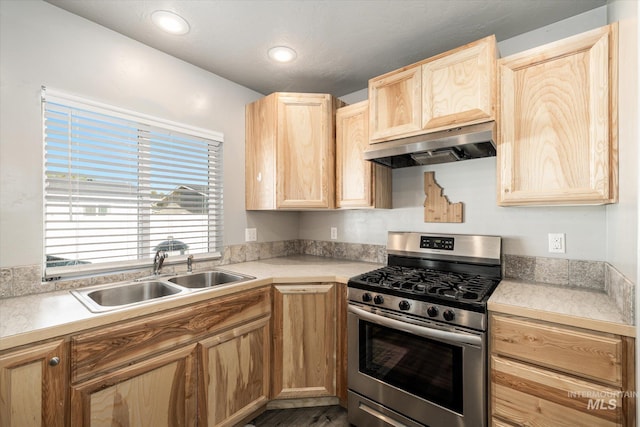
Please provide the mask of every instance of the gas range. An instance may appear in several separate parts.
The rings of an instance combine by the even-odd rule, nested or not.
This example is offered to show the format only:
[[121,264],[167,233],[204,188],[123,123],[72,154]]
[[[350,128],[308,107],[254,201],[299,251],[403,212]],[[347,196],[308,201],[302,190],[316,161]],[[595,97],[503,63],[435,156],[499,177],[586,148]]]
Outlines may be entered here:
[[351,278],[348,283],[350,302],[441,322],[486,331],[486,302],[501,280],[501,265],[500,260],[501,238],[495,236],[447,235],[428,233],[390,232],[387,248],[389,265]]
[[487,300],[501,280],[501,238],[496,236],[449,235],[429,233],[391,232],[387,243],[388,265],[352,278],[348,282],[347,332],[348,336],[348,422],[359,427],[378,425],[402,425],[416,427],[484,427],[488,425],[487,414]]

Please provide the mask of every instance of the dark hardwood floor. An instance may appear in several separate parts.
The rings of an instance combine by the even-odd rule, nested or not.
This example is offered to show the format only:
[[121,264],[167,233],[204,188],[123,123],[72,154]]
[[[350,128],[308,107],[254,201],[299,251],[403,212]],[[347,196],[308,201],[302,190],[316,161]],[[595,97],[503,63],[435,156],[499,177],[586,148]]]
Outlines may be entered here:
[[265,412],[253,420],[248,424],[257,427],[305,427],[309,426],[318,427],[348,427],[347,416],[347,410],[335,404],[335,406],[331,406],[302,408],[270,410]]

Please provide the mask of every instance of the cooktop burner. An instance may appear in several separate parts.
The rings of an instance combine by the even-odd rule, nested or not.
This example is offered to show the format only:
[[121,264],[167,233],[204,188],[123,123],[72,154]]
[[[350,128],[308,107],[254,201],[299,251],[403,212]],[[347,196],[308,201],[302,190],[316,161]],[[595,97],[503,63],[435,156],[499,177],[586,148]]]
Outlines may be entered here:
[[387,290],[394,290],[396,295],[400,293],[415,297],[428,296],[464,302],[481,302],[493,290],[500,280],[471,274],[450,272],[427,269],[398,266],[386,266],[355,277],[350,280],[350,285],[365,285],[368,289],[383,292]]
[[[388,265],[384,267],[350,278],[348,287],[354,289],[352,301],[377,307],[405,312],[421,312],[407,307],[415,307],[418,302],[485,313],[487,300],[501,280],[501,238],[496,236],[443,235],[402,232],[389,232],[387,245]],[[395,304],[397,298],[402,299]],[[388,301],[395,301],[391,305]]]

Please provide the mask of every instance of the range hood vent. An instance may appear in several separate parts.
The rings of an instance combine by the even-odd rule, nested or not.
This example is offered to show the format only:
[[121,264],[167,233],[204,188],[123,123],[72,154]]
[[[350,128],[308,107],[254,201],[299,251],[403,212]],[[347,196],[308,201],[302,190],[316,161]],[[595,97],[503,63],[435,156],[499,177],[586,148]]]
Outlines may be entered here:
[[379,143],[373,144],[364,153],[364,159],[394,168],[436,164],[486,157],[496,156],[495,133],[495,122],[491,121],[479,124],[455,128],[454,129]]

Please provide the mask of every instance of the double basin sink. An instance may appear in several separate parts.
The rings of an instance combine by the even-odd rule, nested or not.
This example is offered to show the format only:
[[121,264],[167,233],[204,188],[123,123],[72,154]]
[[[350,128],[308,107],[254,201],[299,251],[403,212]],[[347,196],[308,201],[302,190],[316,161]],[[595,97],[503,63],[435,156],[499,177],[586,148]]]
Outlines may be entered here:
[[242,282],[255,279],[255,277],[219,270],[213,270],[202,272],[179,275],[164,279],[156,278],[148,280],[139,279],[135,281],[117,284],[69,291],[92,312],[98,313],[146,303],[173,296],[200,290],[210,289],[217,286]]

